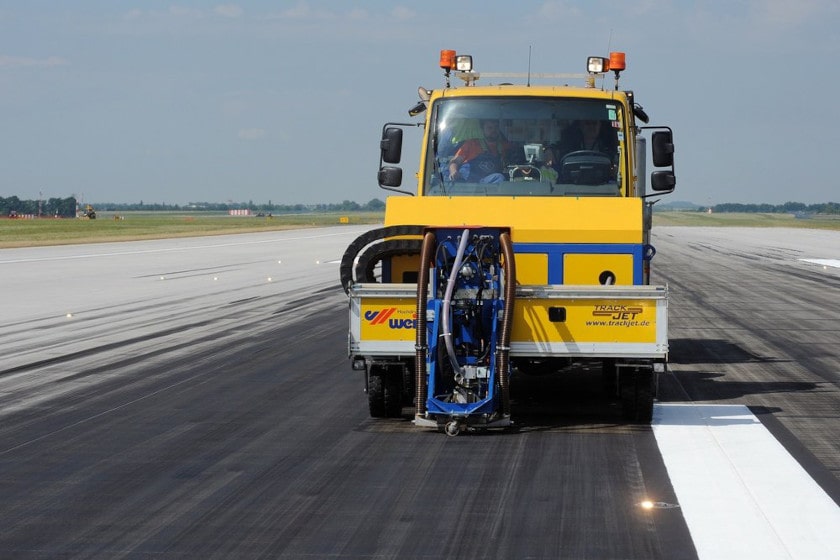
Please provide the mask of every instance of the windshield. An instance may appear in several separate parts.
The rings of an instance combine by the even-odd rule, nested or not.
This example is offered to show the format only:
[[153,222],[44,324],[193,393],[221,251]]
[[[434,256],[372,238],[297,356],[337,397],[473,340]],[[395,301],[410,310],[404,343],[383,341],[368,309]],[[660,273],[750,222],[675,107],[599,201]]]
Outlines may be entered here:
[[428,196],[468,195],[473,196],[621,196],[623,167],[620,163],[624,142],[624,117],[619,103],[607,100],[570,98],[506,97],[460,97],[440,100],[435,106],[425,168],[424,193]]

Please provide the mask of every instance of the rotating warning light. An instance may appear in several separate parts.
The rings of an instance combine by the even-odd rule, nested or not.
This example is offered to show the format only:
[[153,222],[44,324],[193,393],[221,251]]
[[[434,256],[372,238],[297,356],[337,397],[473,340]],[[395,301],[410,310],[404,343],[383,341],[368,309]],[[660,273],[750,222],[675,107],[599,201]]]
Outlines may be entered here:
[[452,50],[440,50],[440,68],[446,70],[450,70],[455,68],[456,51]]
[[609,65],[608,70],[613,70],[617,72],[622,71],[626,69],[625,54],[624,52],[611,52],[609,59]]

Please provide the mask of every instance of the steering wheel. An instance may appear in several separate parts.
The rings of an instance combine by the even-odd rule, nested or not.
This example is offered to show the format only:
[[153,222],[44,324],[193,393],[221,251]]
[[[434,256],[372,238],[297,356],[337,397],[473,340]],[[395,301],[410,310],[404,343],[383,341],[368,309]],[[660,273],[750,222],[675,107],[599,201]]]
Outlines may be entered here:
[[569,153],[564,156],[561,160],[561,165],[567,158],[574,157],[598,157],[603,158],[608,161],[606,162],[613,163],[609,156],[605,153],[599,151],[589,150],[578,150]]
[[578,150],[566,154],[561,160],[559,172],[561,182],[568,183],[590,185],[604,184],[615,177],[615,170],[611,160],[608,155],[602,152],[591,150]]

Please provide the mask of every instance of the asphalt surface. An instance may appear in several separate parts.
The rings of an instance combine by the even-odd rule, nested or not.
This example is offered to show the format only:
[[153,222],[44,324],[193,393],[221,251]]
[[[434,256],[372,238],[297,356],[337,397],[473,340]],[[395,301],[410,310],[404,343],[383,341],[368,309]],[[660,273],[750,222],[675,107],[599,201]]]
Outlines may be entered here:
[[[376,422],[368,417],[360,373],[351,371],[346,354],[347,301],[338,284],[337,258],[361,230],[350,227],[222,238],[0,251],[0,286],[10,298],[0,328],[0,524],[0,558],[532,558],[694,558],[698,556],[679,507],[641,508],[642,501],[679,506],[650,427],[623,424],[617,404],[602,397],[594,376],[581,371],[562,379],[518,378],[512,384],[516,430],[454,437],[414,429],[408,418]],[[665,228],[655,231],[655,277],[671,286],[671,372],[661,379],[661,401],[747,404],[835,501],[840,502],[840,360],[836,349],[840,340],[840,270],[799,262],[799,258],[840,258],[837,234],[765,233],[740,230]]]
[[[744,228],[673,228],[658,229],[655,242],[658,252],[653,262],[658,280],[670,286],[669,321],[670,369],[678,385],[666,384],[660,399],[670,402],[684,401],[746,404],[839,504],[840,494],[840,304],[840,232],[823,232],[816,230],[775,230]],[[834,259],[834,267],[809,264],[805,259]]]

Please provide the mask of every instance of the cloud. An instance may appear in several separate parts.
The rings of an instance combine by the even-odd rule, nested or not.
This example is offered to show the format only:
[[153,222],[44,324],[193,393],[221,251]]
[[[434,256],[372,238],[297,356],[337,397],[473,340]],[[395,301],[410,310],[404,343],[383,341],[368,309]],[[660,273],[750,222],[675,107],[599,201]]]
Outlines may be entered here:
[[565,18],[581,16],[581,10],[571,2],[564,0],[551,0],[545,2],[536,10],[536,14],[539,19],[556,20],[562,20]]
[[237,135],[239,139],[251,141],[252,140],[258,140],[264,138],[267,134],[266,130],[259,128],[251,128],[249,129],[240,129]]
[[175,5],[169,6],[168,12],[170,15],[178,17],[187,17],[198,18],[202,17],[202,13],[200,10],[192,8]]
[[319,19],[336,17],[334,13],[327,10],[311,8],[307,2],[303,1],[297,3],[294,7],[285,10],[280,13],[280,18],[303,19],[311,19],[315,18]]
[[36,67],[51,67],[62,66],[68,64],[66,60],[59,57],[53,56],[43,59],[38,59],[26,57],[19,57],[3,55],[0,55],[0,68],[13,68]]
[[240,17],[243,13],[243,9],[239,6],[235,4],[226,4],[214,7],[214,12],[218,15],[225,17],[232,18],[236,18]]
[[[123,14],[123,19],[127,21],[136,22],[150,21],[154,22],[186,20],[204,19],[206,15],[203,10],[176,5],[172,5],[164,10],[150,10],[132,9]],[[220,9],[225,6],[219,6]]]
[[397,6],[391,11],[391,15],[398,20],[405,21],[416,18],[416,12],[406,7],[402,6]]
[[356,21],[365,20],[368,18],[368,12],[361,8],[353,8],[348,14],[348,18],[352,20],[358,20]]
[[798,0],[794,2],[787,0],[763,0],[759,1],[753,0],[752,5],[752,10],[761,21],[770,25],[781,27],[795,27],[831,15],[835,15],[839,12],[835,3],[822,0]]

